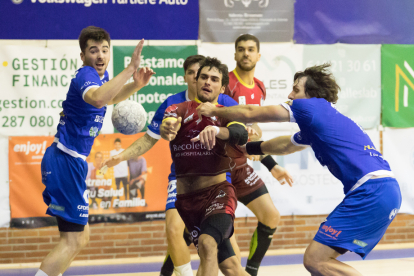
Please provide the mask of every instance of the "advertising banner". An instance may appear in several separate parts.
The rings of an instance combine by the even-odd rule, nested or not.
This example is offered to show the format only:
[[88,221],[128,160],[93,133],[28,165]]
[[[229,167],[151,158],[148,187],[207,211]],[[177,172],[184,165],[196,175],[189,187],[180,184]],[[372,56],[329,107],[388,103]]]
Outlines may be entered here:
[[[303,71],[306,67],[331,61],[331,70],[341,88],[337,107],[342,113],[351,118],[365,128],[374,128],[379,125],[381,96],[380,45],[318,45],[314,46],[308,45],[300,45],[289,43],[263,43],[260,48],[261,57],[255,68],[255,77],[263,82],[268,93],[264,105],[276,105],[288,100],[288,96],[292,89],[294,74],[298,71]],[[216,57],[228,65],[230,71],[237,67],[234,58],[235,48],[234,44],[223,44],[201,43],[199,47],[199,54]],[[292,129],[293,124],[261,124],[262,129],[271,130],[288,130]]]
[[384,126],[401,128],[414,127],[414,54],[414,45],[383,45],[381,49],[382,91],[382,123]]
[[[144,46],[141,58],[141,67],[147,66],[152,68],[156,74],[151,77],[149,84],[138,92],[129,98],[140,103],[141,103],[147,112],[147,125],[151,122],[156,110],[167,97],[187,89],[187,85],[184,81],[184,71],[183,66],[185,59],[189,56],[197,54],[197,46]],[[118,74],[128,66],[135,46],[113,46],[113,53],[114,75]],[[142,131],[146,131],[145,127]]]
[[215,1],[200,1],[200,39],[204,42],[232,42],[241,34],[249,33],[255,35],[263,42],[292,42],[293,32],[294,0],[217,0]]
[[[132,222],[156,219],[164,219],[164,213],[167,196],[167,191],[169,168],[171,164],[168,142],[161,140],[150,151],[137,159],[125,161],[110,169],[104,174],[100,171],[103,161],[120,152],[145,134],[141,134],[128,136],[119,134],[100,135],[96,138],[91,152],[86,161],[88,165],[88,174],[86,180],[86,184],[89,191],[89,223],[110,222]],[[46,149],[53,141],[53,137],[33,136],[35,137],[10,137],[9,144],[9,167],[10,187],[11,227],[30,228],[40,227],[56,224],[55,219],[45,214],[47,207],[43,201],[42,194],[44,187],[41,181],[41,160]]]
[[8,150],[9,144],[8,137],[0,136],[0,227],[9,227],[10,223],[10,214],[9,193],[9,181],[8,158]]
[[414,128],[404,129],[399,129],[385,128],[383,132],[383,136],[384,158],[388,161],[391,168],[395,175],[396,179],[399,183],[402,195],[402,204],[399,212],[402,213],[414,214],[414,187],[413,183],[414,175],[414,146],[413,142],[414,132]]
[[308,67],[316,65],[320,65],[327,62],[331,63],[330,69],[341,89],[338,95],[339,99],[336,105],[337,109],[343,114],[349,117],[366,129],[376,128],[380,124],[381,101],[381,55],[380,51],[381,45],[357,45],[338,44],[334,45],[304,45],[303,50],[303,61],[304,67]]
[[161,40],[198,40],[199,1],[181,0],[1,0],[0,5],[0,39],[77,39],[82,29],[90,25],[101,27],[108,31],[112,39],[131,39],[138,40],[142,38]]
[[336,43],[367,44],[414,44],[414,33],[406,26],[412,26],[414,22],[412,15],[414,12],[414,6],[411,0],[401,0],[397,1],[379,0],[362,1],[358,0],[334,1],[312,1],[311,6],[308,0],[295,0],[295,11],[294,42],[302,44],[329,44]]
[[0,106],[0,134],[9,136],[32,135],[54,135],[59,119],[59,114],[62,110],[62,103],[65,99],[72,77],[76,70],[82,66],[79,46],[65,46],[45,47],[29,45],[20,46],[16,45],[4,45],[0,47],[0,81],[1,85]]
[[[274,204],[282,216],[293,215],[313,215],[328,214],[344,199],[343,186],[340,181],[333,176],[326,167],[322,167],[317,159],[312,149],[309,147],[304,150],[291,154],[283,156],[273,156],[277,162],[291,174],[294,180],[292,187],[287,184],[281,185],[260,162],[250,162],[251,165],[265,183]],[[279,136],[288,135],[292,135],[296,132],[278,131],[264,131],[262,136],[265,141]],[[255,216],[250,210],[239,202],[235,215],[238,217]],[[367,133],[377,148],[379,145],[379,132],[375,130],[368,130]]]

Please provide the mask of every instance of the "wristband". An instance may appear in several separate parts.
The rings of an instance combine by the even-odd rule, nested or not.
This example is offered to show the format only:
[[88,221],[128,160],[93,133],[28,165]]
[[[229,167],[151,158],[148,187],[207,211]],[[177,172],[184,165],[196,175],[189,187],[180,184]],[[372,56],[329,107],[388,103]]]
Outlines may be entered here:
[[220,130],[221,129],[217,126],[211,126],[217,130],[217,132],[215,136],[217,136],[219,134]]
[[268,168],[269,171],[271,171],[271,169],[275,166],[279,164],[271,157],[273,156],[267,155],[266,157],[261,160],[261,163]]
[[253,142],[250,142],[246,144],[246,150],[247,154],[252,155],[264,155],[264,154],[261,149],[261,143],[263,143],[263,141],[257,141]]

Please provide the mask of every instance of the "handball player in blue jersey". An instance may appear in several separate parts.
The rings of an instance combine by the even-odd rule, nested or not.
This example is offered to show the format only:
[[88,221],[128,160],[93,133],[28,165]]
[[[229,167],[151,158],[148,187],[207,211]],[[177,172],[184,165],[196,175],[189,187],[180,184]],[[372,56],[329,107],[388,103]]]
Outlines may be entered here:
[[[187,101],[194,100],[197,94],[197,86],[196,75],[201,63],[206,59],[201,55],[188,56],[184,63],[184,79],[188,86],[187,90],[168,97],[160,106],[157,110],[145,135],[136,141],[121,153],[112,157],[104,162],[105,166],[112,167],[123,161],[132,159],[145,153],[152,148],[161,137],[160,130],[165,111],[169,106]],[[190,260],[190,253],[188,247],[191,242],[189,234],[184,231],[185,227],[184,223],[175,207],[176,195],[177,195],[176,186],[176,180],[174,162],[171,166],[171,172],[168,178],[168,196],[166,206],[166,227],[168,246],[168,254],[161,270],[161,275],[172,275],[173,271],[180,276],[192,275],[192,270]],[[218,98],[218,104],[225,106],[230,106],[237,105],[237,102],[227,95],[220,94]],[[230,173],[228,179],[230,182]]]
[[[48,205],[47,214],[56,216],[61,240],[42,262],[36,276],[54,276],[61,275],[68,267],[77,254],[87,243],[89,239],[88,214],[89,202],[85,181],[88,171],[88,166],[85,160],[89,154],[95,138],[101,129],[108,104],[114,104],[126,99],[148,83],[154,72],[148,68],[142,68],[138,71],[144,40],[140,41],[133,52],[130,65],[113,79],[109,80],[107,69],[110,58],[110,36],[105,30],[94,26],[89,26],[81,31],[79,38],[81,52],[80,56],[84,65],[76,71],[69,88],[66,99],[63,103],[63,108],[54,141],[46,151],[41,164],[42,181],[46,187],[43,193],[44,202]],[[132,76],[134,78],[132,83],[124,85]]]
[[310,67],[302,72],[297,72],[294,77],[293,91],[289,95],[290,102],[275,106],[256,107],[252,106],[240,106],[225,108],[218,108],[207,103],[199,106],[198,111],[200,115],[213,116],[246,122],[296,122],[300,128],[299,132],[291,136],[281,136],[265,142],[253,142],[247,143],[245,149],[248,154],[269,154],[284,155],[298,151],[310,146],[321,165],[326,166],[333,175],[343,183],[345,198],[324,221],[306,251],[304,258],[304,264],[307,270],[313,275],[361,275],[357,270],[335,258],[348,251],[355,252],[364,259],[380,240],[401,207],[401,194],[399,186],[387,162],[373,144],[369,137],[362,128],[349,118],[337,111],[333,105],[338,99],[339,88],[332,75],[328,70],[329,64]]

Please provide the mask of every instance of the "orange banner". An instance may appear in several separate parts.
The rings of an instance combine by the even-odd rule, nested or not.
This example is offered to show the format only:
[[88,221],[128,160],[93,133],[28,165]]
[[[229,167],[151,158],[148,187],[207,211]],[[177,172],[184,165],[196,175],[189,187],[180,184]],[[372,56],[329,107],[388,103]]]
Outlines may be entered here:
[[[113,168],[109,168],[104,175],[101,171],[102,161],[124,150],[145,133],[134,135],[110,134],[100,135],[96,138],[90,154],[86,160],[88,164],[88,174],[86,180],[86,184],[89,191],[89,223],[106,222],[130,222],[164,218],[165,205],[167,197],[168,175],[170,171],[171,159],[168,142],[161,140],[147,153],[135,159],[122,162]],[[53,137],[41,137],[9,137],[9,167],[10,187],[11,227],[39,227],[54,224],[54,220],[45,214],[47,207],[43,201],[42,194],[44,187],[41,181],[41,160],[46,149],[53,141]]]

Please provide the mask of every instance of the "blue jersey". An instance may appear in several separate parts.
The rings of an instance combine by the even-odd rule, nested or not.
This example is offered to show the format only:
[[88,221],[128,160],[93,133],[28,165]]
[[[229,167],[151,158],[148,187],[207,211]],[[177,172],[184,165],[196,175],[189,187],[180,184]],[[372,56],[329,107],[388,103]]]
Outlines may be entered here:
[[79,157],[85,160],[89,154],[95,138],[98,134],[102,127],[103,121],[106,111],[106,106],[99,109],[85,102],[83,98],[86,92],[93,87],[99,87],[109,80],[108,72],[106,70],[102,79],[95,69],[89,66],[84,66],[76,71],[75,76],[72,80],[67,95],[66,99],[63,103],[63,109],[57,129],[56,140],[58,143],[57,148],[74,157]]
[[281,104],[290,111],[291,122],[296,122],[301,131],[292,136],[292,143],[299,145],[309,145],[313,150],[320,164],[327,167],[331,173],[343,183],[345,194],[357,188],[373,176],[377,175],[386,175],[393,176],[388,163],[374,146],[369,137],[363,129],[351,119],[338,112],[326,99],[317,98],[301,99],[293,100],[292,105]]
[[[155,114],[150,125],[148,127],[147,134],[153,138],[157,139],[161,139],[160,132],[160,128],[164,115],[165,110],[171,105],[181,103],[190,100],[188,96],[188,90],[186,90],[171,96],[170,96],[160,105]],[[229,96],[224,94],[220,94],[218,98],[218,104],[225,106],[233,106],[239,104]],[[171,168],[171,172],[168,178],[170,182],[171,180],[176,180],[175,171],[175,167],[173,162]]]

